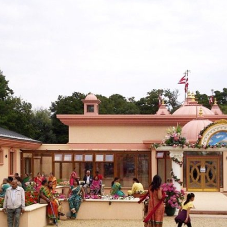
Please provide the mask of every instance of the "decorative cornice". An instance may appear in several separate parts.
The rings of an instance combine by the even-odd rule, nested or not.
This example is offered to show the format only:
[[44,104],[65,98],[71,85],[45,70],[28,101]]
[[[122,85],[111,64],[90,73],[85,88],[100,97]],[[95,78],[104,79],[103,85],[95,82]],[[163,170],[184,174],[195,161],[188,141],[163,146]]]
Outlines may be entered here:
[[[101,126],[99,125],[108,126],[127,126],[125,125],[134,126],[169,126],[176,125],[178,124],[182,126],[184,125],[195,118],[195,116],[190,115],[186,116],[182,116],[182,117],[170,115],[166,116],[154,115],[102,115],[90,116],[70,114],[66,114],[62,115],[57,115],[57,118],[64,124],[70,126],[88,126],[86,125],[92,126],[96,125]],[[219,115],[208,115],[210,116],[205,115],[203,116],[212,121],[216,121],[222,119],[227,119],[227,115],[217,116]]]

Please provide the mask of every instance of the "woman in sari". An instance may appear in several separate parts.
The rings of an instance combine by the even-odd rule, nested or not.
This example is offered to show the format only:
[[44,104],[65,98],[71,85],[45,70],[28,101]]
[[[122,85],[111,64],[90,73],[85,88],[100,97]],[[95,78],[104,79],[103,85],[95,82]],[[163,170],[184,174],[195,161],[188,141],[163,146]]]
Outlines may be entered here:
[[165,196],[160,186],[162,181],[160,177],[161,176],[155,175],[151,184],[148,191],[150,199],[149,201],[148,208],[148,215],[145,219],[144,221],[146,227],[162,227],[164,212],[164,203],[163,203]]
[[91,194],[96,195],[100,194],[101,192],[101,181],[98,176],[99,175],[96,175],[92,182],[90,186]]
[[49,176],[48,181],[51,181],[52,182],[52,186],[54,190],[55,189],[57,185],[57,180],[55,176],[54,176],[52,172],[51,172]]
[[111,193],[109,194],[119,196],[121,197],[126,195],[123,193],[125,192],[121,191],[121,184],[119,183],[120,179],[117,177],[115,177],[113,183],[112,181]]
[[48,184],[46,179],[44,179],[42,183],[42,187],[40,189],[40,202],[41,204],[41,200],[47,203],[48,204],[47,209],[47,216],[49,224],[56,223],[58,219],[58,203],[55,199],[53,195],[52,181],[48,181]]
[[5,196],[6,190],[10,187],[12,186],[8,183],[8,179],[6,177],[5,179],[4,177],[3,182],[0,187],[0,197],[4,198]]
[[26,191],[26,183],[30,181],[29,173],[28,175],[26,172],[22,181],[22,186],[25,191]]
[[71,219],[75,219],[79,210],[82,200],[83,198],[84,200],[85,195],[83,187],[79,185],[79,183],[78,179],[76,179],[70,189],[68,194],[69,196],[69,200],[68,198],[69,205],[71,212]]
[[70,181],[69,179],[70,186],[73,186],[74,181],[77,179],[77,174],[75,169],[74,167],[73,171],[70,176]]
[[36,177],[34,179],[35,184],[36,182],[36,187],[35,187],[37,192],[39,192],[41,187],[42,187],[42,181],[44,180],[44,176],[43,178],[39,172],[38,172]]

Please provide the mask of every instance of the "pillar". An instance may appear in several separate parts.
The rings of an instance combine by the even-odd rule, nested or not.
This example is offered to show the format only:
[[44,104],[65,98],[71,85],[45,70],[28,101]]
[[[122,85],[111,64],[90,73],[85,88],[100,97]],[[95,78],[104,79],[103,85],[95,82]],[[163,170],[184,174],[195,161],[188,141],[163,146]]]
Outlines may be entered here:
[[[176,177],[182,181],[183,173],[183,169],[181,165],[175,161],[173,161],[173,158],[179,161],[180,162],[182,162],[183,158],[183,151],[181,150],[173,150],[175,151],[170,151],[170,157],[172,160],[172,166],[173,172]],[[174,187],[175,185],[176,189],[180,191],[181,189],[181,185],[173,179]]]

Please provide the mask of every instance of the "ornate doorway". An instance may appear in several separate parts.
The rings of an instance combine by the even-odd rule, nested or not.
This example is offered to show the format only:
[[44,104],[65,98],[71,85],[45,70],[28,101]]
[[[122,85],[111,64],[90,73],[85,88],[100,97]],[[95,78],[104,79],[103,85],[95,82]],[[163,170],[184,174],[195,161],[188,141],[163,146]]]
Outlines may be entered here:
[[187,190],[190,191],[219,191],[219,157],[200,157],[196,156],[198,157],[188,157],[187,162]]

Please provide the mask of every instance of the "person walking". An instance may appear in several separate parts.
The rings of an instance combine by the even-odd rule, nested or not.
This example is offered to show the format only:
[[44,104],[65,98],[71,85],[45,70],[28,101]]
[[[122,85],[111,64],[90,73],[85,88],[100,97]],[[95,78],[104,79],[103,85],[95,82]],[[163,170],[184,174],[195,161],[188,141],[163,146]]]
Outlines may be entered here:
[[148,193],[141,198],[139,202],[140,203],[148,196],[149,196],[148,213],[148,214],[144,220],[144,226],[147,227],[162,227],[164,214],[164,205],[165,193],[162,191],[161,186],[162,181],[159,175],[155,175],[149,187]]
[[187,196],[187,198],[182,207],[179,211],[179,213],[177,217],[175,218],[175,222],[178,223],[178,227],[180,227],[184,224],[185,224],[189,227],[192,227],[191,222],[189,214],[190,213],[190,209],[194,207],[193,204],[194,199],[195,197],[194,193],[189,193]]
[[25,210],[25,193],[23,188],[18,186],[17,184],[17,180],[13,180],[11,184],[11,187],[6,190],[6,192],[3,206],[3,210],[7,215],[7,219],[8,227],[19,227],[20,216]]

